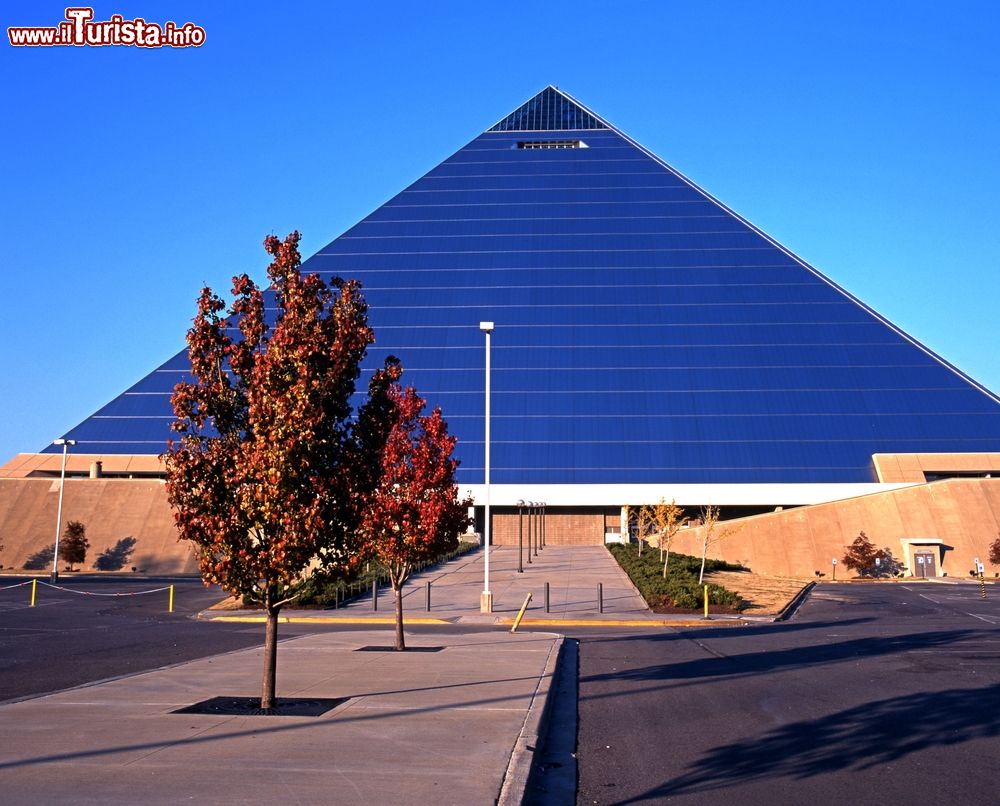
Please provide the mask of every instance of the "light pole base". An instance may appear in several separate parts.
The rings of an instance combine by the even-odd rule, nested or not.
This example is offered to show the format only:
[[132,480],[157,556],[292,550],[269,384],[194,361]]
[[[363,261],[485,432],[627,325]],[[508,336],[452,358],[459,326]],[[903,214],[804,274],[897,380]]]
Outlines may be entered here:
[[57,584],[59,579],[57,570],[50,573],[50,584]]
[[481,594],[480,612],[486,614],[493,612],[493,596],[491,592],[487,591],[483,591]]

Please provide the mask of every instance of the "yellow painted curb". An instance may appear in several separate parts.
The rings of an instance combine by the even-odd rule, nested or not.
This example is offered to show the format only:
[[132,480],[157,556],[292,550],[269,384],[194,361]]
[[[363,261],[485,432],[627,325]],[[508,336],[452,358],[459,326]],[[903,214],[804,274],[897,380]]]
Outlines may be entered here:
[[[362,624],[396,624],[395,618],[383,617],[354,618],[348,617],[278,617],[277,622],[282,623],[339,623]],[[264,623],[267,618],[263,616],[219,616],[215,617],[208,617],[207,620],[226,622],[251,623]],[[447,625],[452,623],[443,619],[425,618],[404,618],[404,625]]]
[[[583,626],[606,627],[616,626],[623,627],[700,627],[745,626],[749,623],[741,620],[687,620],[683,621],[647,620],[620,620],[604,619],[600,620],[570,619],[523,619],[520,626]],[[510,619],[497,620],[497,625],[508,625],[514,622]]]

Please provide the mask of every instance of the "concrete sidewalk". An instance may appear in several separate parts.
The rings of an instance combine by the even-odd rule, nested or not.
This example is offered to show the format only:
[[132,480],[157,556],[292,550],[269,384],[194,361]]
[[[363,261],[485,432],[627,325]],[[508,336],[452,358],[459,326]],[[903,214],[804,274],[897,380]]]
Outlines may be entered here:
[[[481,550],[414,577],[405,590],[405,612],[409,623],[463,624],[469,633],[427,632],[406,636],[409,649],[436,648],[440,651],[361,651],[363,647],[389,648],[393,615],[391,590],[382,590],[376,612],[369,596],[335,610],[284,610],[283,620],[368,623],[372,630],[323,632],[282,641],[278,658],[278,698],[347,698],[344,703],[318,717],[180,714],[175,711],[216,696],[258,697],[263,650],[245,650],[0,706],[0,730],[6,738],[0,753],[0,797],[6,803],[173,803],[183,800],[217,803],[330,802],[342,803],[457,804],[519,803],[543,725],[563,639],[549,632],[513,634],[497,626],[510,624],[529,591],[534,595],[524,623],[658,626],[705,625],[704,620],[653,614],[605,548],[546,547],[518,572],[518,549],[498,546],[491,553],[491,582],[496,612],[479,614],[484,555]],[[205,611],[201,617],[259,621],[259,611]],[[431,611],[426,611],[425,582],[431,581]],[[550,585],[549,613],[545,611],[544,582]],[[598,583],[603,586],[603,614],[598,603]]]
[[[494,600],[494,613],[480,614],[480,595],[484,588],[484,552],[479,550],[412,577],[404,588],[404,620],[409,624],[457,623],[465,625],[510,626],[529,592],[533,595],[522,624],[558,628],[572,626],[636,626],[640,627],[704,625],[706,621],[697,615],[665,615],[652,612],[619,565],[605,547],[545,547],[527,561],[527,549],[521,559],[522,572],[518,572],[518,548],[503,546],[490,550],[490,586]],[[283,609],[284,621],[387,624],[394,621],[394,606],[391,588],[379,590],[377,611],[373,607],[370,593],[336,609],[310,610]],[[204,611],[201,618],[255,621],[264,620],[259,611]],[[426,583],[431,582],[431,609],[426,608]],[[549,583],[549,610],[545,606],[545,583]],[[733,617],[715,617],[718,621],[732,623]],[[603,594],[603,613],[599,596],[599,584]]]
[[503,781],[509,782],[506,802],[519,802],[517,786],[524,783],[561,640],[551,634],[486,633],[408,636],[409,647],[442,647],[434,652],[357,651],[363,646],[386,646],[392,637],[383,628],[377,632],[322,633],[282,641],[278,658],[278,698],[348,698],[345,703],[319,717],[191,715],[173,712],[214,696],[258,696],[262,650],[245,650],[0,706],[0,730],[5,738],[0,753],[0,798],[4,803],[111,804],[199,802],[219,804],[296,803],[492,804],[498,797]]

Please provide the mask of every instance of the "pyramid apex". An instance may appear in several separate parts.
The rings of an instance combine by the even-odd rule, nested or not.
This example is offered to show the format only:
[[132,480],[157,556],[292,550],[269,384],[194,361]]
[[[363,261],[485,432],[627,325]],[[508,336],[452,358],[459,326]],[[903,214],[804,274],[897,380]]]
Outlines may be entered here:
[[540,131],[556,131],[606,129],[610,128],[595,115],[565,93],[551,84],[486,131],[491,132]]

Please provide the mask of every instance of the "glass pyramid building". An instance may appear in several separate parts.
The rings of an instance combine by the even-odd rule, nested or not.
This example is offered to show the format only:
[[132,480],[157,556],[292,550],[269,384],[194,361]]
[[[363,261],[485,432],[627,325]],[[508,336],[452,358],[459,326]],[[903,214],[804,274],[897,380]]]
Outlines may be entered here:
[[[391,353],[402,359],[406,379],[433,405],[440,405],[459,443],[461,485],[480,485],[484,474],[484,341],[478,322],[493,320],[491,482],[501,485],[715,485],[872,483],[874,454],[1000,452],[1000,399],[821,274],[607,122],[555,87],[547,87],[311,257],[303,269],[361,280],[377,339],[366,360],[368,374]],[[160,454],[169,435],[171,389],[188,368],[183,351],[66,434],[83,454]]]

